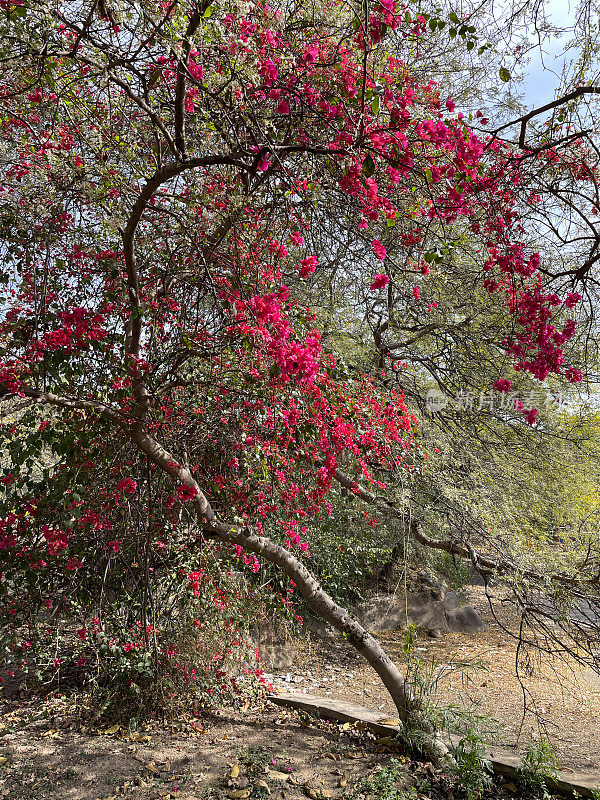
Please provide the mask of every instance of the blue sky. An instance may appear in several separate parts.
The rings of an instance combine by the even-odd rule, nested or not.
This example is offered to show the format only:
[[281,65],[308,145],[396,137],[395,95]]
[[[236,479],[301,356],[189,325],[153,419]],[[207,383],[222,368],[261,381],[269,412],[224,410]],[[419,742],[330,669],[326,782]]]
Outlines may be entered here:
[[[562,37],[555,37],[545,42],[542,47],[542,53],[537,49],[531,53],[531,60],[525,70],[525,79],[519,87],[519,91],[523,92],[526,105],[530,108],[542,105],[554,98],[555,89],[558,87],[563,64],[565,59],[563,52],[571,36],[567,35]],[[575,2],[567,0],[548,0],[545,4],[546,13],[550,22],[558,27],[563,27],[573,24],[575,13]]]

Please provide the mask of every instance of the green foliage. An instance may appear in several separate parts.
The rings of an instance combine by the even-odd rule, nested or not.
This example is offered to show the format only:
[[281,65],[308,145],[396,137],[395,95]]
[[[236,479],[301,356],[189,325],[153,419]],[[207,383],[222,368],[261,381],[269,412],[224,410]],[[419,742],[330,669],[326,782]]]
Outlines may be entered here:
[[454,590],[459,590],[472,583],[472,569],[470,565],[461,559],[444,552],[435,552],[431,554],[430,563],[434,570],[444,576],[450,585]]
[[[460,430],[445,432],[435,418],[427,421],[423,429],[424,440],[440,451],[432,468],[415,479],[414,500],[423,510],[424,527],[430,535],[446,538],[453,534],[492,537],[501,537],[511,551],[518,554],[524,565],[543,574],[574,571],[589,546],[594,554],[597,548],[596,533],[600,516],[600,495],[598,491],[597,454],[599,442],[597,416],[582,409],[578,412],[545,411],[543,421],[546,433],[492,419],[482,412],[470,416],[465,412],[460,419]],[[463,576],[455,574],[447,556],[433,556],[432,566],[460,582]],[[517,390],[524,395],[528,388],[524,385]]]
[[266,765],[271,762],[273,755],[271,751],[261,745],[254,745],[243,748],[238,751],[238,761],[243,764],[248,772],[256,775],[264,773]]
[[332,516],[315,524],[309,536],[310,566],[327,592],[338,602],[343,604],[363,599],[374,584],[379,571],[389,558],[393,549],[396,532],[383,523],[371,529],[365,521],[364,508],[352,497],[336,497],[332,492]]
[[[190,598],[183,592],[172,591],[176,602],[168,609],[161,603],[160,627],[144,641],[143,637],[132,646],[130,632],[119,629],[120,616],[111,608],[103,619],[104,627],[87,646],[95,661],[96,669],[91,686],[100,714],[114,716],[123,713],[141,715],[156,709],[169,712],[192,703],[210,707],[254,694],[259,688],[254,679],[259,666],[251,640],[246,614],[252,607],[254,619],[261,614],[260,604],[256,605],[247,592],[229,592],[226,617],[215,605],[213,594],[208,585],[198,597]],[[229,676],[240,676],[244,679],[240,681]],[[228,583],[221,582],[224,590]]]
[[398,784],[402,776],[402,769],[399,761],[392,758],[387,766],[383,766],[379,769],[361,779],[347,796],[354,798],[371,798],[378,800],[405,800],[410,797],[414,797],[414,792],[408,793],[402,788]]
[[545,800],[550,797],[547,787],[547,780],[556,777],[557,770],[559,763],[555,750],[546,739],[533,743],[528,746],[518,773],[519,781],[524,788],[536,796]]
[[467,800],[475,800],[481,796],[485,790],[491,785],[492,764],[486,756],[484,743],[477,731],[472,728],[468,728],[452,751],[455,761],[452,771],[460,783],[460,791]]

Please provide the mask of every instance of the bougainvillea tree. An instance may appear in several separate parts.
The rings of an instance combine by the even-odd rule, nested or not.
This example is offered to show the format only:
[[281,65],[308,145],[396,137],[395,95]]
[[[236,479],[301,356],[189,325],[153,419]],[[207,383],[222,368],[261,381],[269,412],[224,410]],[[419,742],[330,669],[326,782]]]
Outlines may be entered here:
[[[419,83],[411,76],[410,57],[427,24],[397,0],[379,0],[356,8],[337,1],[303,8],[224,0],[61,2],[1,3],[3,50],[0,96],[0,218],[4,235],[0,384],[7,406],[2,430],[10,458],[4,462],[0,554],[2,565],[2,613],[17,631],[34,599],[45,612],[40,629],[62,614],[79,615],[81,644],[102,633],[103,619],[85,617],[94,600],[77,594],[83,584],[124,596],[142,586],[140,605],[128,620],[132,636],[126,652],[147,647],[151,638],[176,662],[178,656],[152,618],[152,582],[167,574],[194,601],[209,579],[196,554],[215,548],[252,574],[263,559],[283,569],[311,608],[345,634],[379,673],[404,723],[426,726],[411,688],[375,639],[328,597],[308,570],[304,526],[329,513],[328,495],[335,484],[380,508],[387,477],[416,468],[415,422],[401,395],[386,392],[367,376],[351,377],[323,347],[314,312],[300,302],[304,285],[325,268],[309,245],[312,230],[336,216],[349,241],[347,270],[362,284],[366,296],[394,313],[394,292],[407,292],[416,304],[429,272],[428,235],[476,242],[481,290],[500,298],[507,322],[501,346],[517,368],[542,379],[563,369],[562,347],[574,331],[566,313],[578,299],[545,291],[537,253],[527,248],[518,214],[521,186],[518,160],[506,144],[474,134],[449,97],[442,97],[433,82]],[[383,230],[410,254],[411,274],[400,278],[387,268]],[[210,593],[217,608],[227,615],[227,598],[212,577]],[[106,582],[99,573],[119,560],[118,581]],[[492,376],[501,391],[509,388],[509,378]],[[577,380],[581,373],[568,366],[567,378]]]

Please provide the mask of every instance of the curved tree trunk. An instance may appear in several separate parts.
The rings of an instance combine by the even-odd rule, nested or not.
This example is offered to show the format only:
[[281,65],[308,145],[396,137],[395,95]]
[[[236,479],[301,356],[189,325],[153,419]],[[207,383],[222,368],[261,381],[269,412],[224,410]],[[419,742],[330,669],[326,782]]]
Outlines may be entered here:
[[225,543],[240,545],[243,549],[262,557],[284,571],[295,583],[311,610],[343,634],[372,667],[381,679],[395,705],[400,720],[406,730],[418,734],[421,748],[432,760],[439,761],[449,756],[447,748],[435,735],[434,727],[424,714],[421,699],[417,697],[408,682],[377,640],[328,595],[304,564],[287,549],[266,537],[254,534],[247,529],[220,521],[190,471],[182,465],[152,437],[143,431],[135,430],[129,432],[135,444],[158,466],[175,480],[183,483],[196,491],[196,496],[192,502],[204,535],[217,538]]
[[368,662],[380,677],[391,697],[398,711],[399,716],[404,725],[410,728],[415,727],[431,732],[432,728],[421,715],[420,708],[421,704],[397,667],[375,638],[355,619],[329,596],[302,562],[287,549],[267,538],[229,527],[221,523],[215,523],[206,528],[207,532],[214,534],[223,541],[232,542],[278,566],[293,580],[311,610],[345,636],[348,640]]
[[225,542],[241,545],[245,550],[260,556],[279,567],[293,580],[311,610],[342,633],[371,666],[381,679],[395,705],[400,720],[408,733],[412,732],[419,743],[420,749],[436,763],[448,758],[448,750],[444,743],[436,737],[434,727],[424,714],[422,700],[418,698],[404,676],[376,639],[353,617],[330,597],[303,563],[287,549],[267,538],[214,521],[203,530]]

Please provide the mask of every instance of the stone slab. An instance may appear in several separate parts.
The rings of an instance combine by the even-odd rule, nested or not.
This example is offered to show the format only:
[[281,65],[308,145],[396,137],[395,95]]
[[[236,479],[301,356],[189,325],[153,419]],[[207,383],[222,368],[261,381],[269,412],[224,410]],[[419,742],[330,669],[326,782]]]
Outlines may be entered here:
[[[330,698],[324,698],[297,692],[268,695],[268,700],[280,706],[300,709],[323,718],[344,722],[362,722],[372,731],[380,736],[396,735],[400,726],[389,724],[391,718],[357,704]],[[548,787],[565,794],[577,793],[585,797],[591,797],[593,789],[600,789],[600,773],[582,772],[563,769],[557,772],[556,779],[548,779]],[[516,778],[521,762],[520,757],[512,751],[498,747],[489,747],[486,752],[495,772],[509,778]],[[452,737],[456,742],[458,737]]]
[[463,603],[456,592],[449,592],[441,599],[433,597],[430,591],[415,592],[381,595],[377,595],[358,605],[354,610],[355,616],[364,627],[371,631],[393,630],[399,628],[405,628],[410,622],[417,627],[449,632],[471,633],[485,629],[484,624],[472,606]]

